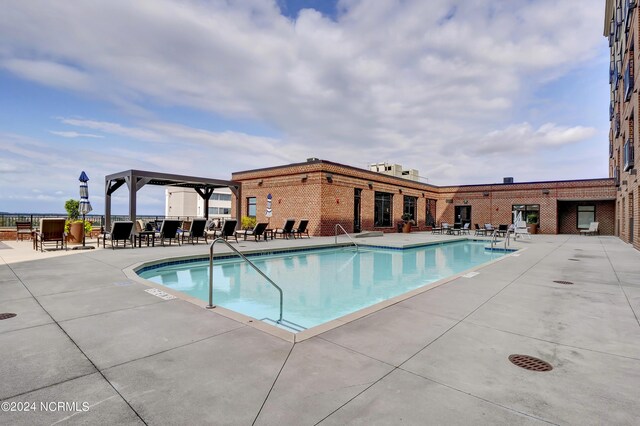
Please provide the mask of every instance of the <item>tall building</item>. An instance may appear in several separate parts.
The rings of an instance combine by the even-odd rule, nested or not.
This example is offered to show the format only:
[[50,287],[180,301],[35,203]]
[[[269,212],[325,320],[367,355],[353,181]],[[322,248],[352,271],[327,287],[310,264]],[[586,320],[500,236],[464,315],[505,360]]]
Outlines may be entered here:
[[[640,117],[640,102],[635,81],[638,74],[637,66],[640,61],[636,59],[640,50],[640,16],[636,0],[606,0],[604,26],[604,36],[608,38],[610,49],[610,66],[609,70],[610,94],[609,116],[611,124],[609,138],[609,176],[615,179],[616,190],[616,215],[615,232],[623,241],[633,244],[636,249],[640,249],[640,219],[638,179],[634,156],[635,149],[638,145],[638,138],[634,131],[637,121],[636,117]],[[639,43],[638,49],[634,46],[636,38]]]
[[[168,217],[205,217],[204,207],[204,200],[191,188],[176,187],[170,186],[165,189],[165,215]],[[227,188],[216,188],[209,200],[209,218],[214,219],[226,219],[231,217],[231,191]]]

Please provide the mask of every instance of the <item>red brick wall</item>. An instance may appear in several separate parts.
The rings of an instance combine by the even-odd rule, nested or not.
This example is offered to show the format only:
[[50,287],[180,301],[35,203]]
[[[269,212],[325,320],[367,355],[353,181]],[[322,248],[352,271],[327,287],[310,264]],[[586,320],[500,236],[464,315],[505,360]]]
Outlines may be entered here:
[[[617,196],[612,179],[597,179],[591,180],[480,185],[452,187],[437,187],[325,161],[315,161],[272,168],[233,173],[232,180],[242,182],[243,214],[246,207],[246,197],[254,196],[258,198],[258,219],[264,214],[267,193],[271,192],[274,198],[272,223],[280,228],[285,218],[309,218],[311,235],[333,235],[335,224],[339,223],[349,232],[353,232],[353,218],[354,188],[362,188],[361,209],[362,230],[379,230],[385,232],[396,232],[396,223],[401,220],[404,196],[415,196],[418,200],[418,229],[425,229],[426,198],[437,199],[436,222],[455,222],[454,211],[456,205],[467,205],[472,207],[472,223],[508,224],[512,222],[512,205],[517,204],[540,204],[540,233],[553,234],[558,233],[558,200],[610,200]],[[374,195],[376,191],[387,192],[393,195],[392,226],[387,228],[374,228]],[[601,234],[611,233],[611,222],[601,223]],[[331,181],[327,178],[330,173]]]
[[580,234],[579,230],[577,227],[577,205],[595,205],[595,221],[599,223],[598,227],[600,235],[614,235],[615,231],[615,201],[609,201],[587,202],[559,202],[558,208],[559,216],[559,233],[564,234]]

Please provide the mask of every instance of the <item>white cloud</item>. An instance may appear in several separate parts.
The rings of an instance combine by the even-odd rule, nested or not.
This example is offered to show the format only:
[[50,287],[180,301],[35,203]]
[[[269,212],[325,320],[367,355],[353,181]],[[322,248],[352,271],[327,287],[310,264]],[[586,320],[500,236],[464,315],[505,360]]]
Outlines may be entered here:
[[56,131],[50,130],[49,132],[52,134],[63,137],[68,138],[105,138],[103,137],[105,136],[86,133],[80,133],[73,131]]
[[[544,171],[545,151],[594,138],[597,131],[590,123],[576,122],[574,118],[542,117],[540,123],[526,117],[527,105],[541,86],[593,60],[604,40],[601,35],[602,9],[578,0],[497,1],[405,0],[340,0],[336,20],[306,8],[293,20],[282,16],[274,0],[230,2],[224,0],[131,2],[120,0],[98,3],[78,1],[53,2],[37,1],[7,3],[0,15],[0,67],[23,78],[111,102],[130,115],[132,126],[98,118],[62,118],[62,124],[104,134],[110,140],[144,141],[141,146],[109,146],[115,170],[123,169],[116,156],[151,166],[162,166],[177,172],[188,170],[207,171],[215,164],[216,176],[225,177],[235,170],[300,160],[312,156],[357,165],[386,159],[416,168],[440,183],[474,183],[501,170],[478,170],[477,156],[488,155],[500,165],[514,152],[528,152],[528,161]],[[180,119],[163,121],[153,115],[154,106],[191,108],[240,121],[266,123],[283,137],[269,138],[236,131],[211,131],[180,123]],[[212,166],[183,165],[162,153],[152,154],[148,144],[161,144],[165,150],[180,144],[184,153],[203,156]]]

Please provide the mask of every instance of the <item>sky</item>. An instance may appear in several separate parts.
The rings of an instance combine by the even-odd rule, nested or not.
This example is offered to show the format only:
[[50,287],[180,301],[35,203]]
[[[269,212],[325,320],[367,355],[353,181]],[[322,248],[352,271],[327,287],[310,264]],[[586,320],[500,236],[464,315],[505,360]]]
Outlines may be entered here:
[[[104,176],[130,168],[230,180],[232,172],[305,161],[309,156],[363,168],[372,163],[387,162],[418,170],[424,182],[439,185],[495,183],[510,175],[520,182],[608,177],[608,41],[602,36],[604,1],[600,0],[429,0],[194,0],[92,1],[0,0],[0,212],[62,213],[65,200],[78,197],[78,177],[83,169],[89,177],[89,190],[94,213],[104,214]],[[163,188],[144,187],[138,194],[139,214],[164,214]],[[113,213],[126,213],[128,192],[124,187],[113,195]]]

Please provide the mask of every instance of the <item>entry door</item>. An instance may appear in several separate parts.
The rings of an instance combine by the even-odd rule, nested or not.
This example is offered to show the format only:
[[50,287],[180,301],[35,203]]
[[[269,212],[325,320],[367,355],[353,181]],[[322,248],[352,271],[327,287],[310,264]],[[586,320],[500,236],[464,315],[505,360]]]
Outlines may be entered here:
[[471,223],[471,206],[455,206],[455,223],[460,223],[462,226],[466,223]]
[[353,233],[357,233],[361,232],[361,195],[362,189],[355,188],[354,193],[354,216]]

